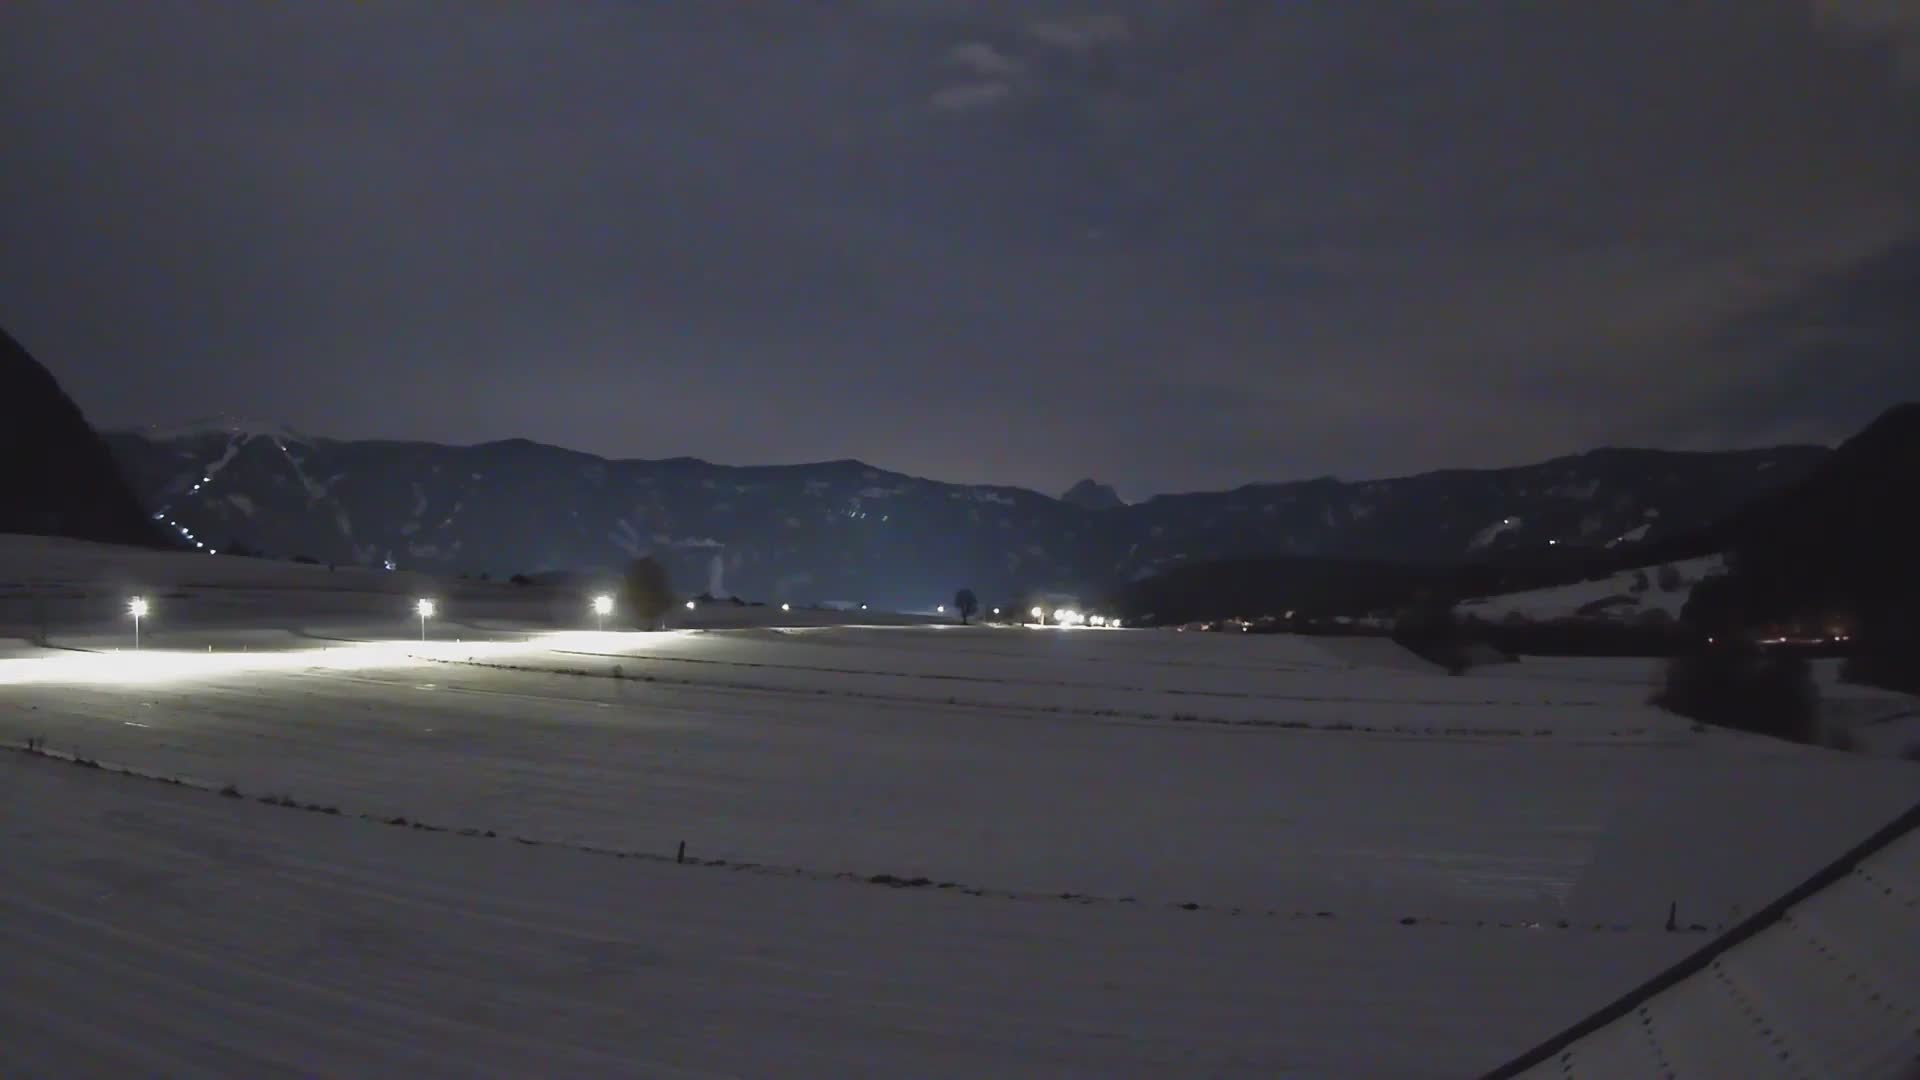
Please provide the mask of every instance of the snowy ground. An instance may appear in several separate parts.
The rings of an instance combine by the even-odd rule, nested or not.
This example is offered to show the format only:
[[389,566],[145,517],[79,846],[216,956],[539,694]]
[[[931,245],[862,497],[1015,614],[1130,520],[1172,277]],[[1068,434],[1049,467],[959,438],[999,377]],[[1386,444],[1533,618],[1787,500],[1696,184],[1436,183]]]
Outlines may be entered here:
[[[9,882],[0,898],[0,1074],[357,1072],[1026,1075],[1463,1075],[1491,1066],[1573,1021],[1706,940],[1661,929],[1671,902],[1685,925],[1717,927],[1764,903],[1914,800],[1920,768],[1691,728],[1642,705],[1651,671],[1630,661],[1527,661],[1453,679],[1408,663],[1385,642],[1123,631],[823,625],[631,634],[583,632],[575,598],[524,589],[0,539],[0,739],[100,761],[102,771],[9,753],[0,810]],[[156,595],[147,651],[133,657],[118,609],[130,584]],[[406,600],[430,590],[444,602],[433,643],[407,642]],[[732,624],[879,617],[727,608]],[[203,785],[180,787],[115,773],[119,767]],[[264,804],[281,796],[335,815]]]
[[1598,580],[1469,600],[1459,605],[1459,612],[1494,623],[1518,616],[1534,622],[1571,618],[1591,610],[1593,615],[1617,621],[1628,621],[1655,611],[1677,619],[1695,583],[1724,571],[1724,558],[1717,555],[1671,563],[1679,578],[1679,587],[1665,591],[1658,585],[1659,565],[1626,571]]

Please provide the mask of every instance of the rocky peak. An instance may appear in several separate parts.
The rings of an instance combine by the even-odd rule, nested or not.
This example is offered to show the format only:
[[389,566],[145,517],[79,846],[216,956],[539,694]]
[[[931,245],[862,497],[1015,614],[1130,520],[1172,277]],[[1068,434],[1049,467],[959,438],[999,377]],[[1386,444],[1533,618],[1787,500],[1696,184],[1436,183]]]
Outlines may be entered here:
[[1086,510],[1097,511],[1116,509],[1125,505],[1113,487],[1088,478],[1077,482],[1060,497],[1062,501]]

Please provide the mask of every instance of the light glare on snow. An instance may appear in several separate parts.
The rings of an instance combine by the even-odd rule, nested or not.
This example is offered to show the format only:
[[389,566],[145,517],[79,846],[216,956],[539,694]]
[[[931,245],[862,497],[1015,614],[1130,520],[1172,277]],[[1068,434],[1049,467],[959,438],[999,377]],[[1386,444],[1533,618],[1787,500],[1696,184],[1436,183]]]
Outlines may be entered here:
[[136,652],[68,652],[0,660],[0,685],[126,685],[157,684],[240,674],[412,667],[530,655],[557,648],[588,646],[600,638],[583,631],[557,631],[509,641],[461,642],[373,641],[304,649],[200,652],[184,650],[146,649]]

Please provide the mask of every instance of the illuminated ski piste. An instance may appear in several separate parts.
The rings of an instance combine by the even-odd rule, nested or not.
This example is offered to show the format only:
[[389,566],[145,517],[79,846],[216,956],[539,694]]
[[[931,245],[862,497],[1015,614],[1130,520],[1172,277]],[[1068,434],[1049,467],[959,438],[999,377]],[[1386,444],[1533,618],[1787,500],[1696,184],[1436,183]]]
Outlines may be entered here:
[[[628,636],[616,632],[560,631],[532,634],[519,641],[367,641],[298,648],[244,650],[214,647],[204,650],[149,648],[112,651],[52,651],[29,657],[0,658],[0,686],[49,685],[156,685],[255,673],[314,671],[352,671],[432,666],[452,662],[493,662],[535,656],[555,650],[603,650],[618,647]],[[670,631],[649,635],[650,640],[680,635]]]

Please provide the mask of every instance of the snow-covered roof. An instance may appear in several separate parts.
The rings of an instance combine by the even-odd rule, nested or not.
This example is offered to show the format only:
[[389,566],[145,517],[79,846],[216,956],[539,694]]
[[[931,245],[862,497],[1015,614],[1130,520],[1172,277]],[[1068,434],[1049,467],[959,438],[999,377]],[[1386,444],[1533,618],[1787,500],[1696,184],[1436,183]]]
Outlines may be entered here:
[[1740,1077],[1744,1080],[1820,1076],[1867,1078],[1911,1077],[1920,1072],[1920,804],[1723,937],[1577,1026],[1492,1073],[1488,1080],[1636,1077]]

